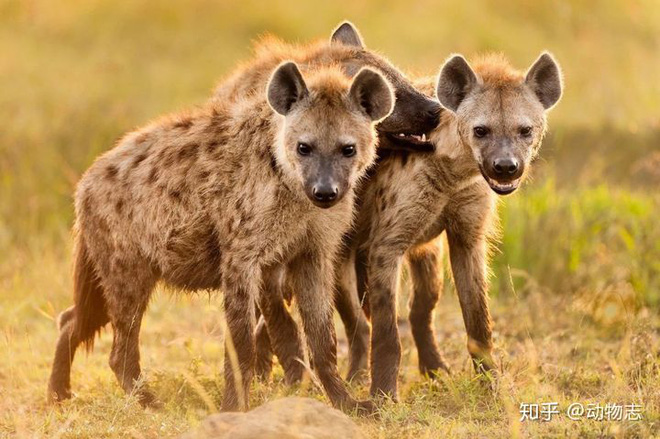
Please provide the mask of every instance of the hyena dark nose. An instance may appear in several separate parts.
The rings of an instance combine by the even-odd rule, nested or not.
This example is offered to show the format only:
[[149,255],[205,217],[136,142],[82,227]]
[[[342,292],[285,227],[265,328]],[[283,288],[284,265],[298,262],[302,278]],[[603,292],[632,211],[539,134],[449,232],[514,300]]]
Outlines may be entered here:
[[318,184],[313,187],[312,191],[314,198],[318,201],[322,203],[326,203],[334,201],[337,197],[339,192],[337,186],[331,185],[322,184]]
[[508,157],[506,158],[499,158],[494,160],[493,164],[493,168],[496,173],[501,176],[511,176],[517,173],[519,167],[518,162],[515,158]]

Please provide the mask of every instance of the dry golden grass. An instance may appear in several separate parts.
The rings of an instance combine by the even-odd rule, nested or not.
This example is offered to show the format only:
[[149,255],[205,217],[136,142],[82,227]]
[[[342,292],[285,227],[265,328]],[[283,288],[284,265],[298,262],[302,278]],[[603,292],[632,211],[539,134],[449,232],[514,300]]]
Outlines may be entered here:
[[[437,336],[453,374],[433,381],[421,377],[416,370],[416,353],[404,318],[401,322],[404,348],[401,376],[401,403],[384,405],[379,420],[356,419],[366,437],[532,437],[536,436],[647,437],[658,433],[660,398],[660,374],[657,355],[660,350],[658,313],[645,307],[635,309],[625,296],[618,298],[623,308],[615,313],[598,292],[585,292],[575,297],[528,286],[526,293],[493,300],[496,352],[501,372],[493,390],[474,375],[465,348],[464,328],[458,304],[449,284],[436,314]],[[222,397],[222,316],[219,296],[185,296],[158,291],[145,320],[142,336],[142,361],[151,385],[166,404],[162,411],[142,410],[134,399],[124,396],[107,364],[111,335],[103,334],[92,355],[79,354],[74,365],[73,387],[77,397],[56,407],[45,404],[45,389],[56,331],[53,318],[56,312],[69,304],[68,248],[44,250],[32,258],[21,255],[13,261],[21,278],[4,279],[3,292],[12,298],[12,308],[2,308],[3,335],[0,347],[0,387],[3,393],[0,405],[0,433],[22,437],[150,437],[173,436],[197,425],[204,416],[215,411]],[[570,421],[564,412],[549,422],[520,422],[519,406],[523,403],[557,402],[562,412],[573,402],[594,403],[642,404],[643,420],[634,422]],[[254,383],[252,406],[286,395],[310,396],[328,401],[309,379],[295,389],[285,387],[279,366],[271,383]],[[345,370],[346,344],[343,336],[340,343],[341,369]],[[404,282],[399,309],[405,314],[407,290]],[[353,392],[366,397],[367,387],[353,385]]]

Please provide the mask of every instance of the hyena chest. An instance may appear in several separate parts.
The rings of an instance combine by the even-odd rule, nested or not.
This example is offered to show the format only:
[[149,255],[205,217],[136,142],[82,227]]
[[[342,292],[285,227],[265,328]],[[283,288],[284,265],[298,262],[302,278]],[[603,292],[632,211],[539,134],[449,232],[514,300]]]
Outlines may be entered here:
[[[435,216],[430,218],[430,221],[426,225],[426,227],[422,228],[416,243],[417,245],[426,243],[435,239],[444,232],[447,226],[447,219],[443,212],[441,212]],[[443,210],[444,212],[444,205]]]
[[212,202],[208,213],[186,224],[171,230],[165,241],[162,276],[167,282],[189,290],[210,289],[220,289],[226,272],[246,269],[250,267],[268,265],[285,258],[290,248],[304,237],[308,221],[303,209],[295,209],[291,202],[276,189],[266,188],[261,197],[241,196]]

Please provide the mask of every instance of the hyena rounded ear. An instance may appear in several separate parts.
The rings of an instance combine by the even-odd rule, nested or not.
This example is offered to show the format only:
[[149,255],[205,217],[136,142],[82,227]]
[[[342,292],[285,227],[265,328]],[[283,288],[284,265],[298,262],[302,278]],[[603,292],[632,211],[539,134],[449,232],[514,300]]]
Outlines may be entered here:
[[525,83],[530,87],[546,110],[554,106],[559,100],[562,94],[562,79],[560,67],[553,57],[548,52],[544,52],[536,61],[529,70],[526,75]]
[[392,87],[382,74],[368,68],[362,68],[355,77],[349,91],[349,95],[373,121],[378,121],[388,116],[393,110],[395,99]]
[[459,55],[455,55],[446,61],[441,70],[439,75],[436,93],[439,101],[444,107],[454,112],[456,112],[461,103],[472,89],[477,85],[478,81],[477,77],[463,56]]
[[348,21],[343,21],[333,32],[331,38],[331,44],[342,44],[348,46],[352,46],[360,48],[364,48],[363,42],[358,30],[352,23]]
[[269,81],[267,87],[267,94],[268,102],[273,109],[278,113],[282,115],[287,115],[295,104],[308,95],[308,90],[301,73],[297,66],[294,62],[289,61],[281,64],[276,68]]

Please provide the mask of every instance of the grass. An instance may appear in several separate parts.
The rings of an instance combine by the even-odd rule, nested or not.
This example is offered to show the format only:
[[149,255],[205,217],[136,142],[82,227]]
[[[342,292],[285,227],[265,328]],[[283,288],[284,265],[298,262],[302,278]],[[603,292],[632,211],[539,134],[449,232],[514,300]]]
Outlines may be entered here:
[[[657,433],[660,420],[660,372],[657,357],[660,347],[658,310],[641,305],[622,288],[611,290],[621,301],[603,300],[601,291],[584,290],[571,294],[557,293],[535,285],[526,285],[514,294],[501,295],[492,301],[495,330],[496,353],[502,374],[493,392],[474,376],[466,351],[463,324],[455,294],[444,294],[436,316],[436,333],[453,373],[434,382],[420,377],[416,369],[416,355],[405,319],[401,323],[404,347],[401,377],[401,403],[384,405],[380,420],[357,420],[366,437],[397,437],[480,436],[484,437],[573,436],[646,437]],[[167,403],[161,411],[142,410],[134,400],[123,395],[107,364],[111,337],[104,333],[91,356],[79,355],[74,366],[73,387],[78,396],[56,408],[45,404],[44,395],[55,335],[54,314],[69,304],[69,252],[66,246],[60,249],[49,248],[15,259],[17,277],[3,280],[3,293],[12,298],[10,308],[2,307],[3,337],[0,349],[3,365],[0,377],[3,393],[0,415],[0,432],[17,436],[108,437],[123,435],[138,437],[172,436],[192,427],[219,405],[222,393],[222,332],[220,301],[214,296],[178,296],[161,290],[152,303],[142,331],[142,361],[154,390]],[[563,411],[573,402],[588,403],[642,404],[644,420],[636,422],[570,421],[563,414],[551,422],[519,422],[520,403],[557,402]],[[281,369],[277,368],[273,383],[253,385],[252,405],[286,395],[302,395],[325,399],[309,380],[294,390],[283,385]],[[341,368],[345,370],[346,348],[344,336],[340,344]],[[352,388],[355,394],[366,396],[367,389],[358,385]],[[401,310],[404,314],[406,288],[402,288]]]
[[[449,279],[436,315],[436,333],[453,373],[432,382],[419,376],[406,318],[407,287],[404,282],[399,304],[404,347],[399,404],[385,404],[378,420],[356,419],[366,437],[648,437],[660,435],[660,260],[659,185],[660,74],[660,8],[651,0],[601,2],[596,9],[590,2],[451,1],[294,3],[281,0],[268,8],[261,2],[159,2],[147,0],[121,3],[105,1],[61,2],[0,0],[0,203],[0,371],[0,435],[26,437],[170,437],[189,429],[218,407],[222,392],[222,316],[219,296],[187,296],[158,292],[142,326],[142,362],[153,388],[166,403],[162,411],[145,411],[122,394],[107,364],[111,335],[105,333],[92,355],[76,357],[72,385],[78,396],[56,408],[45,404],[45,389],[56,336],[54,317],[71,304],[71,192],[81,172],[122,133],[162,113],[203,102],[215,82],[248,54],[250,40],[267,30],[294,41],[327,36],[337,22],[348,17],[358,23],[369,46],[383,51],[406,70],[428,74],[436,71],[449,52],[475,53],[501,49],[518,67],[528,66],[542,49],[552,49],[565,69],[566,95],[551,116],[551,130],[530,184],[500,203],[502,238],[493,259],[492,304],[500,377],[492,390],[473,375],[467,355],[461,314]],[[642,421],[570,421],[564,413],[550,422],[520,422],[520,403],[557,402],[562,412],[572,403],[639,403],[644,407]],[[273,383],[254,383],[252,406],[285,395],[305,395],[326,400],[310,380],[291,390],[283,385],[281,369],[277,369]],[[345,371],[346,345],[340,338],[341,365]],[[354,384],[353,393],[366,397],[367,388]]]

